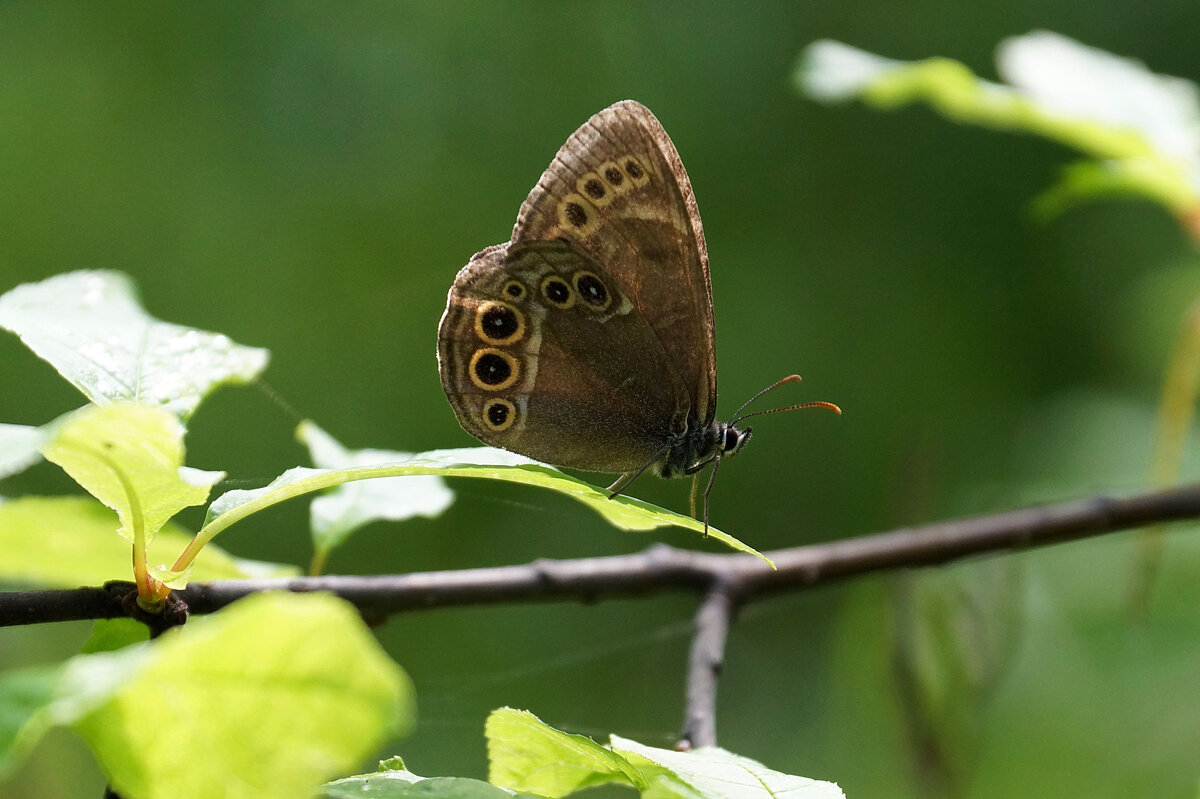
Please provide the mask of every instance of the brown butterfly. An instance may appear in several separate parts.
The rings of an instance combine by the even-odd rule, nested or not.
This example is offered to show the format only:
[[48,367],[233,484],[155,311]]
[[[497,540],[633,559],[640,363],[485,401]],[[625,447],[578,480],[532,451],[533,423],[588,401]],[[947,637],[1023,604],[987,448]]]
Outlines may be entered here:
[[[438,331],[438,358],[442,385],[462,427],[481,441],[557,466],[623,475],[609,488],[615,497],[648,467],[665,478],[693,474],[692,514],[700,469],[715,464],[705,491],[704,519],[707,528],[709,492],[721,459],[739,452],[753,431],[736,425],[752,415],[815,406],[841,411],[832,403],[814,402],[738,416],[727,422],[715,421],[716,383],[714,324],[707,252],[696,201],[677,150],[652,112],[635,101],[622,101],[595,114],[566,141],[521,208],[510,241],[478,252],[455,278]],[[793,374],[756,395],[797,379]]]

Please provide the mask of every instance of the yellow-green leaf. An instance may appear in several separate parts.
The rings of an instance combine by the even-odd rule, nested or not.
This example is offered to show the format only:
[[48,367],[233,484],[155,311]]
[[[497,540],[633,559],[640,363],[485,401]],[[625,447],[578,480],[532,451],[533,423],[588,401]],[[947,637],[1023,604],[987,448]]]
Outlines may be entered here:
[[[119,523],[113,512],[89,497],[34,497],[0,500],[0,582],[51,587],[70,587],[101,584],[114,579],[133,580],[131,544],[115,534]],[[294,565],[268,563],[237,558],[211,544],[202,551],[192,567],[190,578],[198,580],[211,580],[274,576],[292,576],[300,572]],[[149,545],[148,561],[151,565],[172,564],[191,540],[191,535],[169,522]]]
[[122,403],[108,406],[87,406],[60,419],[53,426],[51,438],[43,447],[45,457],[60,466],[80,485],[104,504],[117,512],[121,525],[117,532],[132,542],[142,534],[148,542],[162,526],[181,509],[206,502],[213,484],[223,477],[222,472],[206,472],[184,467],[183,426],[174,415],[156,406]]
[[[642,531],[670,525],[703,533],[704,525],[700,521],[625,495],[610,500],[605,491],[551,467],[510,452],[486,447],[427,451],[400,462],[336,470],[323,470],[298,467],[290,470],[263,489],[230,491],[210,504],[208,518],[196,541],[201,546],[224,529],[246,516],[289,498],[356,480],[411,475],[432,475],[500,480],[548,488],[584,504],[601,514],[610,523],[623,530]],[[756,550],[722,531],[709,527],[708,536],[734,549],[758,557],[773,567],[771,561]]]
[[[117,686],[72,724],[88,741],[118,793],[141,799],[289,799],[308,796],[325,780],[358,766],[387,736],[405,731],[413,722],[412,688],[406,675],[386,655],[351,605],[329,595],[270,593],[249,597],[210,617],[195,618],[148,645],[130,648],[145,655],[113,678]],[[85,657],[97,659],[123,656],[129,649]]]

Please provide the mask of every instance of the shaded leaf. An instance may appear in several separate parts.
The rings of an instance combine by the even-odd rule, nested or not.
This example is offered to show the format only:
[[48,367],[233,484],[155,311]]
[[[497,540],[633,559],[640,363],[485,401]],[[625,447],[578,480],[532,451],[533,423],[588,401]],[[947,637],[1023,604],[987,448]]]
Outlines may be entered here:
[[[439,515],[453,502],[454,496],[441,478],[436,476],[414,476],[403,478],[384,478],[346,483],[314,499],[310,511],[314,544],[317,552],[327,552],[338,546],[355,530],[375,520],[401,521],[415,516],[434,517]],[[314,423],[305,420],[297,429],[297,438],[308,447],[315,466],[327,469],[368,466],[401,461],[412,457],[411,453],[372,449],[348,450]]]
[[40,449],[49,436],[43,428],[22,425],[0,424],[0,479],[21,472],[41,459]]
[[58,680],[64,666],[57,664],[52,666],[28,668],[0,675],[0,776],[16,765],[50,725],[52,720],[46,710],[55,697]]

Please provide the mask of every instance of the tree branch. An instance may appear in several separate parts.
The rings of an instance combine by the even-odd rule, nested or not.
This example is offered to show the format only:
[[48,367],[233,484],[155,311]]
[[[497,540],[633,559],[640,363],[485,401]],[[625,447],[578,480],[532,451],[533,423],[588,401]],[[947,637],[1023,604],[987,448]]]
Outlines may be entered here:
[[[775,572],[751,555],[702,553],[659,544],[636,554],[568,560],[541,560],[524,565],[378,576],[338,576],[232,580],[192,584],[177,593],[193,613],[210,613],[246,595],[266,590],[329,591],[347,599],[373,620],[393,613],[440,607],[532,601],[583,600],[639,595],[681,588],[705,591],[717,582],[725,582],[738,604],[776,591],[821,585],[831,581],[877,571],[937,564],[978,554],[1047,545],[1157,523],[1200,517],[1200,483],[1126,498],[1098,497],[767,552],[777,565]],[[0,593],[0,626],[110,617],[123,614],[113,608],[111,593],[97,587],[81,589]]]
[[[527,565],[380,576],[337,576],[193,583],[173,596],[188,606],[183,612],[210,613],[246,595],[266,590],[329,591],[355,604],[369,621],[380,622],[393,613],[439,607],[571,599],[586,601],[682,588],[705,592],[697,615],[688,671],[687,706],[681,747],[715,745],[716,688],[730,622],[740,604],[786,589],[800,589],[870,572],[938,564],[978,554],[1042,546],[1147,525],[1200,517],[1200,483],[1126,498],[1104,496],[770,552],[778,570],[747,554],[715,555],[656,545],[632,555],[556,561],[540,560]],[[119,599],[133,588],[131,583],[108,583],[104,588],[0,593],[0,626],[127,615]]]

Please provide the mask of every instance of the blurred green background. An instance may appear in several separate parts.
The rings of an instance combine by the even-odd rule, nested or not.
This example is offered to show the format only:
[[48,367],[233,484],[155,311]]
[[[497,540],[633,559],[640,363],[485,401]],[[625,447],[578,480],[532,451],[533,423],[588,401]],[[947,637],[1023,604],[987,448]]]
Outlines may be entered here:
[[[651,107],[673,138],[689,171],[706,227],[715,297],[722,413],[790,371],[806,378],[776,401],[836,400],[846,415],[809,412],[758,420],[753,446],[723,471],[713,494],[713,523],[761,549],[847,537],[904,525],[1145,485],[1161,378],[1183,311],[1200,293],[1200,257],[1171,218],[1148,203],[1111,201],[1081,208],[1045,227],[1029,221],[1028,202],[1074,154],[1039,140],[954,126],[920,108],[886,115],[858,105],[828,108],[798,95],[790,73],[803,46],[827,36],[898,59],[953,56],[989,77],[998,40],[1044,27],[1197,81],[1200,16],[1192,0],[1143,4],[1067,1],[983,4],[925,0],[911,3],[409,3],[3,4],[0,18],[0,290],[78,268],[113,268],[133,275],[151,314],[272,350],[267,390],[224,388],[203,405],[189,426],[189,464],[229,472],[228,488],[260,485],[306,457],[291,435],[297,420],[311,417],[349,446],[411,450],[470,445],[439,389],[434,331],[455,273],[474,251],[507,238],[521,202],[564,139],[594,111],[629,96]],[[782,771],[839,782],[850,797],[1195,796],[1200,769],[1200,654],[1194,532],[1173,531],[1149,613],[1133,619],[1126,599],[1138,552],[1132,533],[929,572],[872,577],[749,606],[733,631],[720,697],[721,745]],[[413,736],[385,747],[422,775],[485,776],[482,720],[494,706],[526,707],[560,729],[669,746],[679,731],[692,597],[668,595],[630,601],[437,611],[393,618],[378,635],[416,682],[421,717]],[[511,485],[458,482],[459,502],[440,519],[369,526],[331,558],[330,572],[370,573],[469,567],[635,551],[656,540],[697,548],[704,542],[676,531],[624,535],[564,498]],[[0,336],[0,422],[39,424],[82,403],[77,394],[8,334]],[[98,797],[104,780],[77,739],[55,732],[0,789],[0,797]],[[218,543],[240,555],[306,564],[310,550],[302,501],[239,525]],[[64,658],[87,636],[86,624],[0,630],[0,668]],[[57,468],[44,464],[0,484],[3,495],[71,491]],[[685,510],[688,485],[643,479],[634,495]]]

